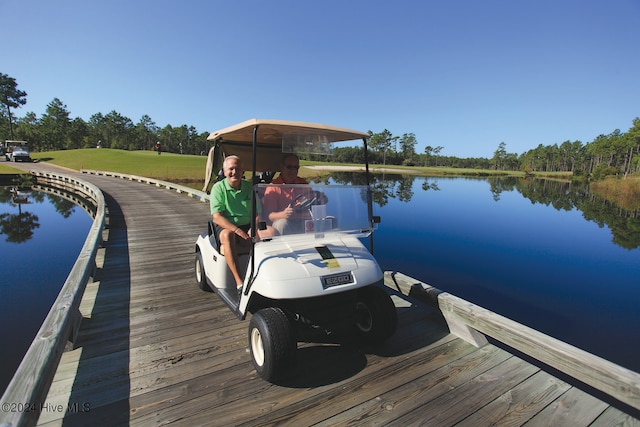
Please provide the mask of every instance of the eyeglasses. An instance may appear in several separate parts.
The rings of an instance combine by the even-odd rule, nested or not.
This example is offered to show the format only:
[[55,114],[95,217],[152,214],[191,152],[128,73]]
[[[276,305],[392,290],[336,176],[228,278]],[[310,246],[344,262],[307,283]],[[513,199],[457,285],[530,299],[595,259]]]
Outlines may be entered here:
[[301,167],[298,165],[286,165],[285,167],[288,169],[293,170],[297,170]]

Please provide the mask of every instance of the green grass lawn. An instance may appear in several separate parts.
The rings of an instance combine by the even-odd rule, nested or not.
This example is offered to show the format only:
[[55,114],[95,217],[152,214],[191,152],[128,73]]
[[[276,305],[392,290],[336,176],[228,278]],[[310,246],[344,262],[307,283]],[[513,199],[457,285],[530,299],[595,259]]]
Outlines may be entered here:
[[19,174],[23,173],[23,171],[18,169],[16,169],[10,166],[10,163],[1,163],[0,161],[0,174]]
[[195,182],[204,180],[206,156],[184,155],[165,153],[159,155],[155,152],[149,151],[131,151],[108,149],[79,149],[75,150],[40,152],[32,153],[32,158],[37,161],[48,162],[75,170],[87,169],[92,170],[100,170],[132,174],[175,182]]
[[[30,153],[35,161],[48,162],[78,171],[84,169],[110,171],[137,175],[175,182],[188,183],[203,183],[206,161],[206,156],[184,155],[165,153],[159,155],[154,151],[132,151],[88,148],[84,149],[41,152]],[[484,176],[501,175],[524,176],[524,172],[514,171],[501,171],[474,169],[388,165],[370,165],[370,170],[375,171],[382,168],[409,174],[415,174],[425,176]],[[315,177],[329,173],[304,168],[305,165],[326,165],[328,163],[303,161],[300,175],[304,177]],[[0,162],[0,173],[20,173],[15,169],[11,168],[9,163]],[[545,176],[553,175],[558,178],[569,179],[571,174],[563,173],[547,174]],[[363,166],[354,164],[349,166]]]

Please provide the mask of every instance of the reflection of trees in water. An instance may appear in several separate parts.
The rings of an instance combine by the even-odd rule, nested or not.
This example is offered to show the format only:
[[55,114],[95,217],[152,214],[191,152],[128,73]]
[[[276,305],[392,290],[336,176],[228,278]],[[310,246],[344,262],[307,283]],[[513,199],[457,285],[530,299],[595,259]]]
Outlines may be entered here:
[[432,190],[435,191],[440,191],[440,189],[437,183],[438,182],[429,182],[425,177],[424,181],[421,186],[424,191]]
[[11,200],[13,196],[11,192],[9,187],[0,187],[0,203],[9,203]]
[[523,196],[535,204],[543,204],[547,206],[551,206],[557,210],[569,211],[575,208],[579,208],[580,205],[588,195],[588,189],[586,185],[579,183],[574,183],[543,179],[521,178],[515,178],[515,189]]
[[640,216],[638,211],[627,211],[604,199],[592,193],[589,193],[588,187],[585,183],[570,182],[542,179],[507,177],[493,177],[488,179],[494,199],[498,201],[500,197],[500,193],[504,191],[518,191],[521,195],[535,204],[542,204],[553,207],[557,210],[569,211],[575,209],[579,210],[587,221],[593,221],[600,227],[606,226],[611,230],[614,243],[626,249],[634,249],[640,246]]
[[[380,206],[385,206],[388,202],[390,198],[397,199],[402,202],[409,202],[414,195],[413,188],[413,184],[415,176],[396,174],[377,174],[370,174],[371,178],[371,185],[373,196],[373,201]],[[335,172],[331,174],[331,181],[337,184],[356,185],[366,185],[365,174],[356,172]],[[422,185],[424,190],[432,189],[433,190],[439,190],[435,183],[430,184],[425,177],[425,183]]]
[[38,216],[35,215],[29,212],[22,212],[20,208],[18,214],[12,214],[6,213],[0,214],[0,234],[6,234],[6,242],[18,243],[22,243],[27,241],[32,238],[34,230],[40,226]]
[[19,198],[15,197],[16,191],[28,191],[27,189],[19,188],[10,189],[9,187],[4,187],[0,189],[0,202],[8,204],[10,203],[17,205],[18,213],[4,213],[0,214],[0,234],[6,235],[6,241],[13,243],[22,243],[27,241],[32,238],[35,229],[40,226],[38,216],[31,213],[22,211],[22,205],[30,203],[29,198],[32,198],[32,194],[29,192],[27,197]]
[[32,238],[35,229],[40,227],[39,216],[27,211],[23,212],[23,205],[34,203],[43,203],[47,199],[54,207],[56,211],[64,218],[69,218],[75,210],[76,205],[72,202],[62,197],[44,193],[37,191],[32,191],[28,188],[21,188],[21,190],[29,191],[28,201],[22,202],[17,202],[14,197],[10,187],[0,187],[0,203],[8,204],[11,203],[17,205],[18,213],[11,213],[7,212],[0,214],[0,234],[6,235],[6,241],[13,243],[24,243]]
[[600,227],[607,226],[611,229],[613,237],[612,241],[616,244],[627,249],[634,249],[640,247],[640,216],[638,211],[631,212],[620,208],[611,202],[594,194],[586,194],[583,202],[578,207],[582,212],[585,219],[595,222]]
[[[516,191],[534,204],[541,204],[552,207],[557,210],[570,211],[578,208],[586,220],[595,222],[600,227],[606,226],[611,229],[614,243],[626,249],[634,249],[640,247],[640,212],[624,210],[611,202],[589,192],[587,184],[533,178],[501,177],[477,178],[488,180],[493,199],[498,202],[502,193]],[[409,202],[413,196],[413,183],[416,179],[423,180],[421,187],[423,191],[440,190],[437,184],[438,178],[393,174],[371,174],[371,184],[374,202],[381,206],[386,205],[391,198],[404,202]],[[330,175],[333,182],[339,184],[365,185],[365,174],[356,172],[335,172]]]
[[76,205],[72,202],[61,197],[49,194],[47,197],[49,201],[54,207],[57,212],[65,219],[70,217],[75,210]]
[[627,211],[608,201],[588,191],[587,184],[539,179],[524,179],[516,178],[515,190],[534,203],[541,203],[559,210],[569,211],[577,208],[586,220],[595,222],[601,228],[606,226],[611,230],[614,243],[626,249],[634,249],[640,246],[640,216],[638,211]]
[[500,201],[500,194],[504,191],[513,191],[516,187],[518,178],[512,177],[503,177],[506,179],[489,179],[490,189],[494,201]]

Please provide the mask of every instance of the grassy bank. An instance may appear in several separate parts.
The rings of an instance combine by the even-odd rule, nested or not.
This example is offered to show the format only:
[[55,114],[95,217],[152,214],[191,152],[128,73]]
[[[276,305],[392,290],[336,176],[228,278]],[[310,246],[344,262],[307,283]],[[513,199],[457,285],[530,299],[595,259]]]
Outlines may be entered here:
[[163,153],[159,156],[156,152],[148,151],[132,151],[105,149],[80,149],[76,150],[57,151],[32,153],[33,160],[48,162],[78,171],[82,169],[101,170],[132,174],[175,182],[192,182],[203,181],[206,162],[206,156],[183,155],[168,153]]
[[629,211],[640,211],[640,177],[633,177],[624,179],[612,178],[608,178],[604,180],[594,182],[590,184],[590,190],[620,207]]
[[0,163],[0,174],[11,175],[25,173],[21,170],[17,169],[10,166],[10,163]]
[[[133,174],[172,181],[193,182],[203,182],[206,161],[206,157],[201,156],[166,153],[160,155],[152,151],[131,151],[107,149],[92,149],[68,150],[32,153],[33,160],[48,162],[75,170],[87,169],[102,170]],[[389,165],[370,165],[372,171],[380,171],[428,176],[524,176],[524,172],[516,171],[505,171],[436,167],[428,167]],[[305,176],[317,176],[320,172],[303,166],[327,166],[339,168],[362,167],[362,164],[333,164],[303,161],[300,175]],[[17,173],[8,164],[0,163],[0,173]],[[558,178],[569,179],[571,174],[563,173],[543,175]]]
[[[471,176],[480,177],[503,176],[512,176],[523,177],[527,174],[522,171],[509,171],[486,169],[439,167],[411,166],[374,164],[369,167],[373,172],[380,171],[391,173],[410,174],[424,176]],[[572,172],[534,172],[532,176],[548,178],[570,180],[572,176]],[[338,169],[344,167],[344,168],[357,167],[362,168],[363,164],[339,164],[316,162],[304,161],[300,162],[305,166],[317,167],[322,166],[329,166]],[[311,171],[306,173],[313,174]]]

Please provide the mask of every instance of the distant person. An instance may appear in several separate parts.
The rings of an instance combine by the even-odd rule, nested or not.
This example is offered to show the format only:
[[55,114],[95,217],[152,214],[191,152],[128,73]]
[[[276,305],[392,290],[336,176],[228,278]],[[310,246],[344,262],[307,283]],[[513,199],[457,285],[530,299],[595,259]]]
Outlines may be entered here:
[[158,155],[161,155],[161,143],[158,141],[155,146],[155,147],[157,151]]
[[[280,188],[274,185],[266,188],[262,203],[264,211],[273,228],[281,235],[285,234],[298,233],[304,232],[304,220],[310,218],[309,212],[297,212],[291,207],[291,203],[296,196],[304,193],[305,189],[291,188]],[[297,154],[289,153],[282,156],[279,176],[272,181],[271,184],[309,184],[306,180],[298,176],[300,164]]]
[[210,209],[215,227],[215,232],[221,245],[225,247],[224,256],[228,266],[235,280],[238,291],[242,290],[243,280],[238,271],[238,246],[250,247],[252,237],[249,235],[251,220],[252,183],[242,178],[243,172],[241,161],[239,157],[232,155],[225,158],[223,165],[224,179],[216,183],[212,188],[210,196]]

